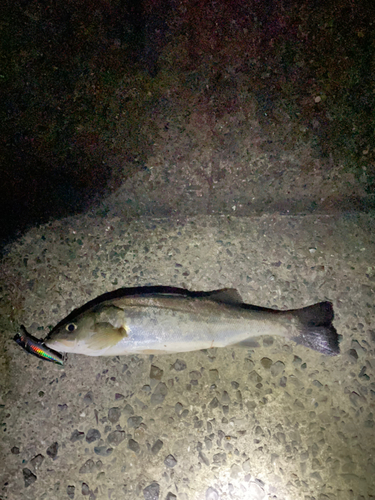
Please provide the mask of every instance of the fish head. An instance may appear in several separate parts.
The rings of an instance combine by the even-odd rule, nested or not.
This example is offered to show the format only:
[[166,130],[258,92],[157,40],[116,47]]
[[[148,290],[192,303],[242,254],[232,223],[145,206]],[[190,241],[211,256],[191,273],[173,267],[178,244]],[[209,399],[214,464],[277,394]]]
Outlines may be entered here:
[[55,326],[44,341],[44,344],[48,347],[59,352],[83,354],[91,356],[105,355],[108,350],[128,336],[128,330],[123,310],[112,306],[103,305],[74,316],[70,315],[64,320]]
[[61,322],[53,328],[44,341],[45,345],[59,352],[74,353],[80,353],[86,342],[95,332],[96,327],[95,314],[93,313],[87,313],[75,318],[69,319],[69,317],[64,321]]

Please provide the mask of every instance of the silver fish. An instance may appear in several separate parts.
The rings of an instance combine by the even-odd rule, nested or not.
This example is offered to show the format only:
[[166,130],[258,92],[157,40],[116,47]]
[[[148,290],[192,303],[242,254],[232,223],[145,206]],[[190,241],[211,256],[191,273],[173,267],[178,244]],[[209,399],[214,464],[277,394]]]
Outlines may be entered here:
[[229,346],[250,346],[254,338],[263,335],[281,336],[327,355],[339,354],[338,334],[332,324],[333,310],[331,302],[323,302],[300,309],[282,311],[245,304],[236,290],[225,289],[208,292],[192,292],[178,288],[158,286],[153,287],[123,288],[100,296],[70,314],[51,331],[44,341],[48,347],[60,352],[75,353],[93,356],[112,356],[136,353],[174,353]]

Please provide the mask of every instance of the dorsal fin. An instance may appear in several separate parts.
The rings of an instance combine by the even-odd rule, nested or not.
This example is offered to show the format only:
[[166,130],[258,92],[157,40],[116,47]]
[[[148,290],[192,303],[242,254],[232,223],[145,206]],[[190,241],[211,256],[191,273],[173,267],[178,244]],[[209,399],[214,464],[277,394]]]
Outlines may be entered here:
[[242,304],[243,300],[239,292],[235,289],[225,288],[227,289],[223,289],[212,291],[208,296],[208,298],[216,302],[220,302],[230,304]]

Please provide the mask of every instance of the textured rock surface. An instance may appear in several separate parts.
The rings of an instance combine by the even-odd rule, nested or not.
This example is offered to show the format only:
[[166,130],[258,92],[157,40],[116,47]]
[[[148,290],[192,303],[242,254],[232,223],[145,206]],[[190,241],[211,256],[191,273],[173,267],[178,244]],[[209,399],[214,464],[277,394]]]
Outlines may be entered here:
[[[375,374],[375,325],[374,321],[375,255],[374,224],[368,216],[320,216],[293,217],[265,216],[258,218],[198,217],[190,219],[162,219],[142,218],[133,222],[110,216],[100,219],[86,215],[57,222],[32,230],[11,247],[1,266],[0,301],[0,383],[2,440],[0,450],[0,498],[7,500],[44,500],[66,498],[203,500],[236,499],[321,500],[370,499],[375,490],[374,442]],[[21,323],[39,338],[76,307],[102,293],[119,287],[156,284],[180,286],[194,290],[236,287],[248,303],[277,308],[293,308],[328,299],[334,303],[336,328],[342,336],[340,357],[329,358],[278,338],[258,338],[251,348],[230,348],[162,356],[135,356],[92,358],[70,354],[63,368],[29,356],[11,339]]]

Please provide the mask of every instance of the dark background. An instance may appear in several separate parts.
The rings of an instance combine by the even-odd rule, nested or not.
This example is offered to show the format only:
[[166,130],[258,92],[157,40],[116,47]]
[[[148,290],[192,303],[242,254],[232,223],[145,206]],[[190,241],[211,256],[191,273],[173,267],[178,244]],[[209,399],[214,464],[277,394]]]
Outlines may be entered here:
[[[231,110],[238,111],[238,96],[242,95],[255,104],[266,150],[270,131],[284,150],[293,150],[300,142],[310,144],[318,158],[335,163],[364,187],[366,195],[352,205],[355,209],[368,211],[374,209],[375,57],[374,5],[371,0],[354,3],[350,0],[319,2],[315,0],[245,0],[207,2],[202,0],[146,0],[142,1],[108,0],[70,0],[40,1],[16,0],[2,3],[0,19],[1,34],[0,238],[3,244],[32,225],[94,208],[100,198],[117,189],[126,178],[145,168],[160,134],[154,120],[163,116],[166,130],[171,116],[179,114],[183,134],[183,121],[198,107],[213,119]],[[290,133],[283,135],[283,116],[288,116]],[[318,103],[311,96],[319,96]]]

